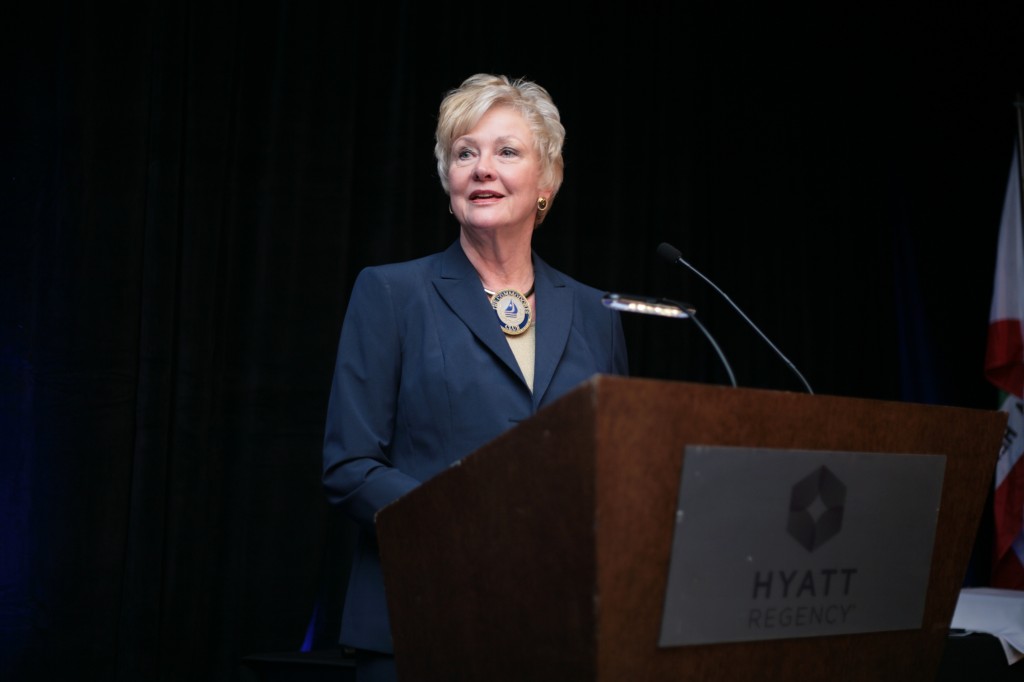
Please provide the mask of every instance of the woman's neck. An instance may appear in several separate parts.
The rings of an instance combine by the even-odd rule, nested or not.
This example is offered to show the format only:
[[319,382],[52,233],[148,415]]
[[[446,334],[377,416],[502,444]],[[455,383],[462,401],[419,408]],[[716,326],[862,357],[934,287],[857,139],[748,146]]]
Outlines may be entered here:
[[529,239],[503,239],[492,233],[483,238],[474,235],[464,228],[460,235],[461,246],[477,273],[484,288],[494,291],[506,288],[511,288],[524,292],[530,289],[534,283],[534,276],[531,245]]

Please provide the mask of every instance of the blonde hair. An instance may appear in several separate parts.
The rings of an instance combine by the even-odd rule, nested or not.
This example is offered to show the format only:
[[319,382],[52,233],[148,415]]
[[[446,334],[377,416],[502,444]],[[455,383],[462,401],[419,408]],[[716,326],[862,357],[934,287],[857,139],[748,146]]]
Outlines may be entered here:
[[541,166],[541,185],[551,191],[545,211],[538,211],[537,224],[543,221],[562,183],[564,170],[562,151],[565,135],[559,112],[547,90],[534,82],[522,78],[510,79],[506,76],[481,73],[466,78],[459,87],[448,92],[441,103],[435,137],[435,153],[438,173],[444,192],[450,193],[448,171],[451,164],[453,141],[469,132],[489,110],[496,106],[508,106],[522,115],[531,131]]

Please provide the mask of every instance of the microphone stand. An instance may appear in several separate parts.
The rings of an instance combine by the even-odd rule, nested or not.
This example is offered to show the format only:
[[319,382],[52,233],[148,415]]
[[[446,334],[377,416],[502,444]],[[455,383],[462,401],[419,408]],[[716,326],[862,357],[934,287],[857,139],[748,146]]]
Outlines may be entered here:
[[728,374],[733,389],[737,387],[737,382],[732,369],[723,352],[716,341],[702,323],[698,319],[695,314],[691,314],[690,318],[707,339],[716,352]]

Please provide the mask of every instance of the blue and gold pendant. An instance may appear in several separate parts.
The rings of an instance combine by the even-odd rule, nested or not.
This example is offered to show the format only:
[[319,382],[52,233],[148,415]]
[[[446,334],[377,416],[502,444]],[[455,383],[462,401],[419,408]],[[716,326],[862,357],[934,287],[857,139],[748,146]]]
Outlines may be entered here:
[[509,335],[518,335],[524,333],[530,326],[532,322],[531,309],[527,297],[515,289],[503,289],[495,293],[491,299],[491,304],[497,315],[503,332]]

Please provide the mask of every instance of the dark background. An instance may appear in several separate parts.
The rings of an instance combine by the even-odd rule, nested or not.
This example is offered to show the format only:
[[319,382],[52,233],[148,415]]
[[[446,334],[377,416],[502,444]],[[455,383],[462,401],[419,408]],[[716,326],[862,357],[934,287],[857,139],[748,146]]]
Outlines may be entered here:
[[[803,391],[796,376],[707,284],[654,255],[663,240],[719,285],[794,363],[818,393],[993,409],[998,396],[982,372],[998,227],[1015,132],[1014,100],[1024,89],[1023,3],[914,3],[744,7],[710,2],[475,5],[451,2],[200,2],[151,0],[132,3],[49,2],[5,10],[4,29],[0,251],[0,669],[6,679],[233,680],[246,654],[334,646],[351,528],[325,505],[319,481],[320,445],[334,354],[348,292],[360,267],[439,251],[457,237],[431,156],[437,106],[444,92],[478,70],[530,77],[550,89],[567,125],[566,182],[534,244],[549,263],[601,289],[670,297],[690,302],[723,349],[741,386]],[[692,324],[632,316],[625,320],[634,375],[724,384],[728,377],[707,341]],[[968,581],[985,581],[984,527]]]

